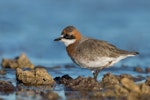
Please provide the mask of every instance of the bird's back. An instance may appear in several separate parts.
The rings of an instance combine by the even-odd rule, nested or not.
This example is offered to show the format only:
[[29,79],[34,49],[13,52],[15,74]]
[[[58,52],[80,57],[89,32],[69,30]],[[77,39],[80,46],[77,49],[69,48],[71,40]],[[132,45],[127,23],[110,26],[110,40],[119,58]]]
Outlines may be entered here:
[[98,56],[99,57],[114,57],[114,58],[119,56],[122,55],[134,55],[135,53],[136,52],[131,52],[123,50],[118,49],[117,47],[113,45],[108,43],[105,41],[99,40],[88,38],[87,39],[79,43],[80,45],[77,46],[75,51],[83,57],[94,58]]

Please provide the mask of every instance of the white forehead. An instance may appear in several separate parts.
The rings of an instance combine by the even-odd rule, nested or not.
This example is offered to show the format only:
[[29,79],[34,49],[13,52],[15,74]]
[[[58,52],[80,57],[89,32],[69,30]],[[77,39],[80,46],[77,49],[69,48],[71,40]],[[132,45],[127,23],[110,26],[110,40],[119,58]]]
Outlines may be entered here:
[[61,37],[65,36],[63,35],[59,36]]

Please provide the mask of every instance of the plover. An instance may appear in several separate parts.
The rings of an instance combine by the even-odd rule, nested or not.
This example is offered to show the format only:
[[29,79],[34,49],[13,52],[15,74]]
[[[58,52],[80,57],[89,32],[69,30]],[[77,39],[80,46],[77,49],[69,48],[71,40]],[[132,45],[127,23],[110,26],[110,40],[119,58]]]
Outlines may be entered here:
[[95,79],[97,80],[97,77],[99,73],[103,68],[107,68],[113,65],[119,61],[127,57],[134,56],[138,54],[138,52],[132,52],[119,49],[115,46],[105,41],[95,39],[87,37],[82,36],[80,32],[73,26],[66,26],[68,27],[64,28],[62,32],[60,37],[53,40],[56,41],[61,41],[65,44],[66,48],[66,50],[68,54],[73,61],[75,63],[81,67],[83,68],[87,68],[91,70]]

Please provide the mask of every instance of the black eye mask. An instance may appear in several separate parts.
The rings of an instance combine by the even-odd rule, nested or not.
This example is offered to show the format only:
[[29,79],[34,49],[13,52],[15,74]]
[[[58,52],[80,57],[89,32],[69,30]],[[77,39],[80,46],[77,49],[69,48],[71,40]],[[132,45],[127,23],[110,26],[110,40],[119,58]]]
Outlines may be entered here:
[[72,35],[65,34],[63,37],[63,38],[68,39],[74,39],[76,38]]

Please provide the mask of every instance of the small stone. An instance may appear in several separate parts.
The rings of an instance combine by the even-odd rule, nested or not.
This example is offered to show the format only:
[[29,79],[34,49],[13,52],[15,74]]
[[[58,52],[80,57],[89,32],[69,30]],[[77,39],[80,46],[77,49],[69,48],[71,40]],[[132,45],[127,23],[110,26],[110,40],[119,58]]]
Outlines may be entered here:
[[36,68],[31,70],[27,70],[23,71],[22,69],[18,68],[16,70],[16,76],[18,81],[28,85],[53,85],[55,82],[52,77],[53,76],[51,76],[47,73],[46,69],[42,68]]
[[11,93],[15,91],[15,88],[12,84],[12,83],[2,80],[0,80],[0,92],[7,93]]
[[149,86],[150,86],[150,77],[146,79],[145,84]]
[[138,92],[139,93],[140,92],[140,88],[131,80],[127,78],[125,78],[121,79],[121,81],[122,85],[130,91]]
[[26,56],[23,52],[20,56],[13,59],[4,59],[6,58],[2,59],[2,65],[1,63],[2,67],[7,68],[29,68],[33,69],[34,67],[34,66]]
[[147,67],[145,70],[146,73],[150,73],[150,67]]
[[6,74],[6,71],[2,69],[0,71],[1,76],[2,75]]
[[73,68],[75,68],[75,66],[71,64],[66,64],[68,65],[63,66],[68,69]]
[[66,83],[74,78],[70,77],[67,73],[66,75],[64,75],[61,77],[55,77],[54,79],[57,83],[62,84],[68,84]]
[[135,67],[134,70],[135,71],[141,73],[145,72],[144,71],[141,67],[137,66],[139,67]]

